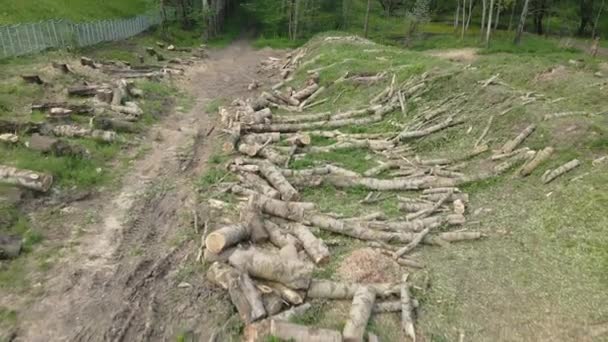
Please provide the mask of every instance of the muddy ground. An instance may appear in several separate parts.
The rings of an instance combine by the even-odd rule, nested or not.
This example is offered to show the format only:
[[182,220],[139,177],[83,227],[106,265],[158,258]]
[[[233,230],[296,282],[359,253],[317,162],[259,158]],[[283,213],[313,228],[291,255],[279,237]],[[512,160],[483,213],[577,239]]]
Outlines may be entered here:
[[[77,230],[46,277],[37,284],[40,294],[32,300],[19,296],[4,297],[0,302],[9,307],[21,307],[17,331],[10,332],[14,341],[128,341],[173,340],[178,336],[191,336],[198,340],[207,340],[215,326],[226,319],[228,314],[212,305],[225,295],[215,292],[205,280],[194,283],[180,282],[189,262],[196,257],[196,242],[182,237],[193,233],[192,218],[196,194],[194,183],[204,171],[213,146],[222,131],[215,129],[215,113],[209,114],[205,110],[210,100],[221,97],[234,98],[244,95],[251,80],[255,78],[258,63],[269,56],[279,56],[281,52],[268,50],[254,50],[247,42],[239,41],[224,49],[210,52],[209,58],[189,67],[184,78],[178,81],[179,87],[194,98],[195,104],[189,112],[173,111],[152,128],[142,144],[148,150],[143,157],[134,161],[116,191],[104,191],[90,199],[73,203],[61,210],[63,228]],[[218,307],[228,312],[230,307]],[[85,214],[93,217],[83,220]],[[185,163],[183,154],[188,155]]]

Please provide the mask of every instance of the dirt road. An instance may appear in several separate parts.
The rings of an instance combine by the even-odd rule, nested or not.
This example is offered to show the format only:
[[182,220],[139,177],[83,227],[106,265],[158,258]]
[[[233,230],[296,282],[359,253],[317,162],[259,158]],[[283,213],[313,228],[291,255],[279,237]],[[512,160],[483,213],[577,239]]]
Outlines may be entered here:
[[[214,124],[212,116],[205,112],[205,104],[217,97],[235,98],[245,94],[248,85],[255,76],[256,66],[262,58],[279,53],[267,50],[255,51],[243,40],[224,49],[210,52],[210,57],[189,69],[184,80],[178,81],[180,88],[194,96],[196,103],[193,109],[187,113],[172,112],[151,130],[144,142],[151,147],[144,157],[134,162],[128,173],[124,177],[119,191],[105,194],[75,205],[74,211],[93,210],[99,214],[99,221],[83,229],[84,233],[73,242],[74,248],[66,251],[65,258],[56,265],[43,285],[42,295],[34,301],[21,318],[16,341],[150,341],[173,340],[180,334],[187,333],[201,340],[208,338],[211,328],[226,317],[229,308],[214,308],[213,303],[222,298],[223,294],[216,294],[203,279],[202,274],[198,283],[180,283],[179,274],[195,256],[198,241],[182,238],[194,234],[191,219],[192,208],[196,205],[196,192],[193,182],[204,170],[212,149],[210,141],[218,137],[218,129],[208,137],[204,136]],[[183,171],[177,154],[196,138],[199,132],[203,132],[203,138],[196,139],[192,165]]]

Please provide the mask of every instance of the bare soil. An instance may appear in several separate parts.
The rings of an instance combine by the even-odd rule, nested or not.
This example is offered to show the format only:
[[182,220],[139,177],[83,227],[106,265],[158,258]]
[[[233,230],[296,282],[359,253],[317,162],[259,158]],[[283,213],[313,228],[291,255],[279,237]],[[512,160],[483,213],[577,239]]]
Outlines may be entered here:
[[[262,59],[280,54],[271,50],[254,50],[243,40],[224,49],[210,52],[209,58],[188,68],[185,77],[177,81],[179,86],[195,98],[194,108],[186,113],[173,111],[151,130],[142,144],[150,148],[141,159],[135,160],[122,180],[118,191],[105,191],[91,199],[79,202],[62,210],[68,217],[93,212],[95,217],[88,225],[82,226],[62,252],[63,256],[40,282],[40,295],[26,302],[21,296],[0,300],[9,307],[20,306],[19,327],[13,334],[14,341],[147,341],[174,340],[178,336],[194,336],[196,340],[207,340],[215,326],[230,315],[228,305],[214,305],[226,295],[217,292],[196,272],[199,281],[187,283],[182,281],[196,255],[198,240],[184,237],[195,236],[192,220],[197,195],[194,181],[204,172],[213,148],[212,142],[219,138],[220,130],[213,130],[215,115],[205,112],[205,106],[210,100],[220,97],[237,98],[247,92],[247,86],[256,76],[256,66]],[[191,146],[192,161],[184,171],[183,162],[178,156],[185,146]]]

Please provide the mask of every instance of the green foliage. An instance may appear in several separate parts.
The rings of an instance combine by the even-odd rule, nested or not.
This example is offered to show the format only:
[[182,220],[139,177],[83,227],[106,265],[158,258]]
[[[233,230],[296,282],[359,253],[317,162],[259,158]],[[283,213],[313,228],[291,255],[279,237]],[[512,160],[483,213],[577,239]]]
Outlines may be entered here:
[[113,18],[134,16],[145,12],[153,7],[153,1],[149,0],[105,0],[101,1],[79,0],[0,0],[0,24],[7,24],[38,21],[48,19],[67,19],[75,21],[82,21]]

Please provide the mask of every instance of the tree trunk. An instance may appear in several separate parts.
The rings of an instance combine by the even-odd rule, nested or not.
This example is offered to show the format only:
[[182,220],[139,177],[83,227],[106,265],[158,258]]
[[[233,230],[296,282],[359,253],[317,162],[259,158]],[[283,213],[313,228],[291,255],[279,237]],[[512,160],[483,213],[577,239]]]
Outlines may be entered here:
[[536,124],[532,124],[528,126],[521,132],[521,133],[512,140],[507,141],[501,148],[500,151],[502,153],[509,153],[515,150],[515,148],[521,144],[529,135],[533,133],[536,128]]
[[263,161],[258,164],[260,168],[260,172],[265,179],[276,189],[280,192],[282,200],[290,202],[291,201],[295,201],[299,199],[299,194],[297,190],[292,186],[282,174],[279,168],[273,164],[267,161]]
[[0,234],[0,260],[5,259],[12,259],[17,257],[21,253],[22,247],[22,238],[19,236],[11,236]]
[[230,264],[238,269],[246,272],[255,277],[279,282],[293,289],[307,289],[310,283],[314,265],[297,260],[286,260],[277,255],[250,248],[249,250],[236,250],[229,259]]
[[[314,209],[314,204],[303,202],[287,202],[270,198],[266,196],[260,195],[257,199],[262,210],[264,212],[268,214],[294,221],[302,221],[304,218],[304,214],[306,211]],[[247,196],[255,195],[257,192],[246,189],[238,185],[234,185],[231,189],[232,192],[238,195]]]
[[482,15],[480,32],[481,36],[481,39],[483,39],[484,31],[486,16],[487,9],[486,8],[486,4],[487,0],[482,0]]
[[368,37],[369,25],[369,21],[371,8],[372,0],[368,0],[367,5],[365,17],[364,30],[364,37],[366,38]]
[[342,336],[340,332],[333,330],[310,327],[286,322],[282,320],[272,319],[270,322],[270,335],[283,341],[304,342],[342,342]]
[[521,42],[521,38],[524,30],[528,9],[529,4],[529,0],[524,0],[524,4],[522,10],[519,23],[517,29],[516,34],[514,40],[514,44],[518,46]]
[[[464,40],[464,38],[466,27],[466,15],[467,11],[466,4],[466,0],[463,0],[463,4],[462,19],[461,40]],[[472,0],[469,0],[470,3],[472,3]]]
[[496,10],[496,16],[494,24],[494,30],[497,30],[499,23],[500,16],[501,12],[501,7],[500,3],[497,3]]
[[486,48],[489,47],[489,44],[492,26],[492,18],[493,12],[494,0],[490,0],[490,5],[488,11],[488,20],[486,28],[486,33],[485,44]]
[[454,19],[454,29],[457,33],[456,29],[457,30],[459,24],[460,12],[460,0],[457,0],[457,6]]
[[0,165],[0,183],[3,183],[11,185],[15,185],[35,191],[46,192],[49,190],[53,182],[53,177],[50,175],[29,170],[15,168],[10,166]]
[[466,25],[466,30],[468,31],[470,23],[472,16],[473,5],[475,2],[475,0],[469,0],[469,6],[467,18]]
[[364,334],[370,317],[375,300],[376,295],[372,288],[363,286],[361,286],[356,292],[354,296],[350,313],[349,318],[346,323],[343,332],[344,342],[354,342],[363,341]]
[[515,13],[516,5],[517,5],[517,1],[515,0],[511,5],[511,12],[509,20],[508,29],[509,33],[512,29],[512,25]]
[[281,248],[287,245],[291,245],[298,246],[300,241],[295,237],[288,233],[284,231],[276,224],[269,220],[265,220],[265,227],[268,233],[270,242],[279,248]]
[[599,21],[600,18],[605,4],[605,0],[602,0],[602,3],[598,11],[597,15],[593,24],[592,33],[591,38],[594,39],[596,38],[596,34]]

